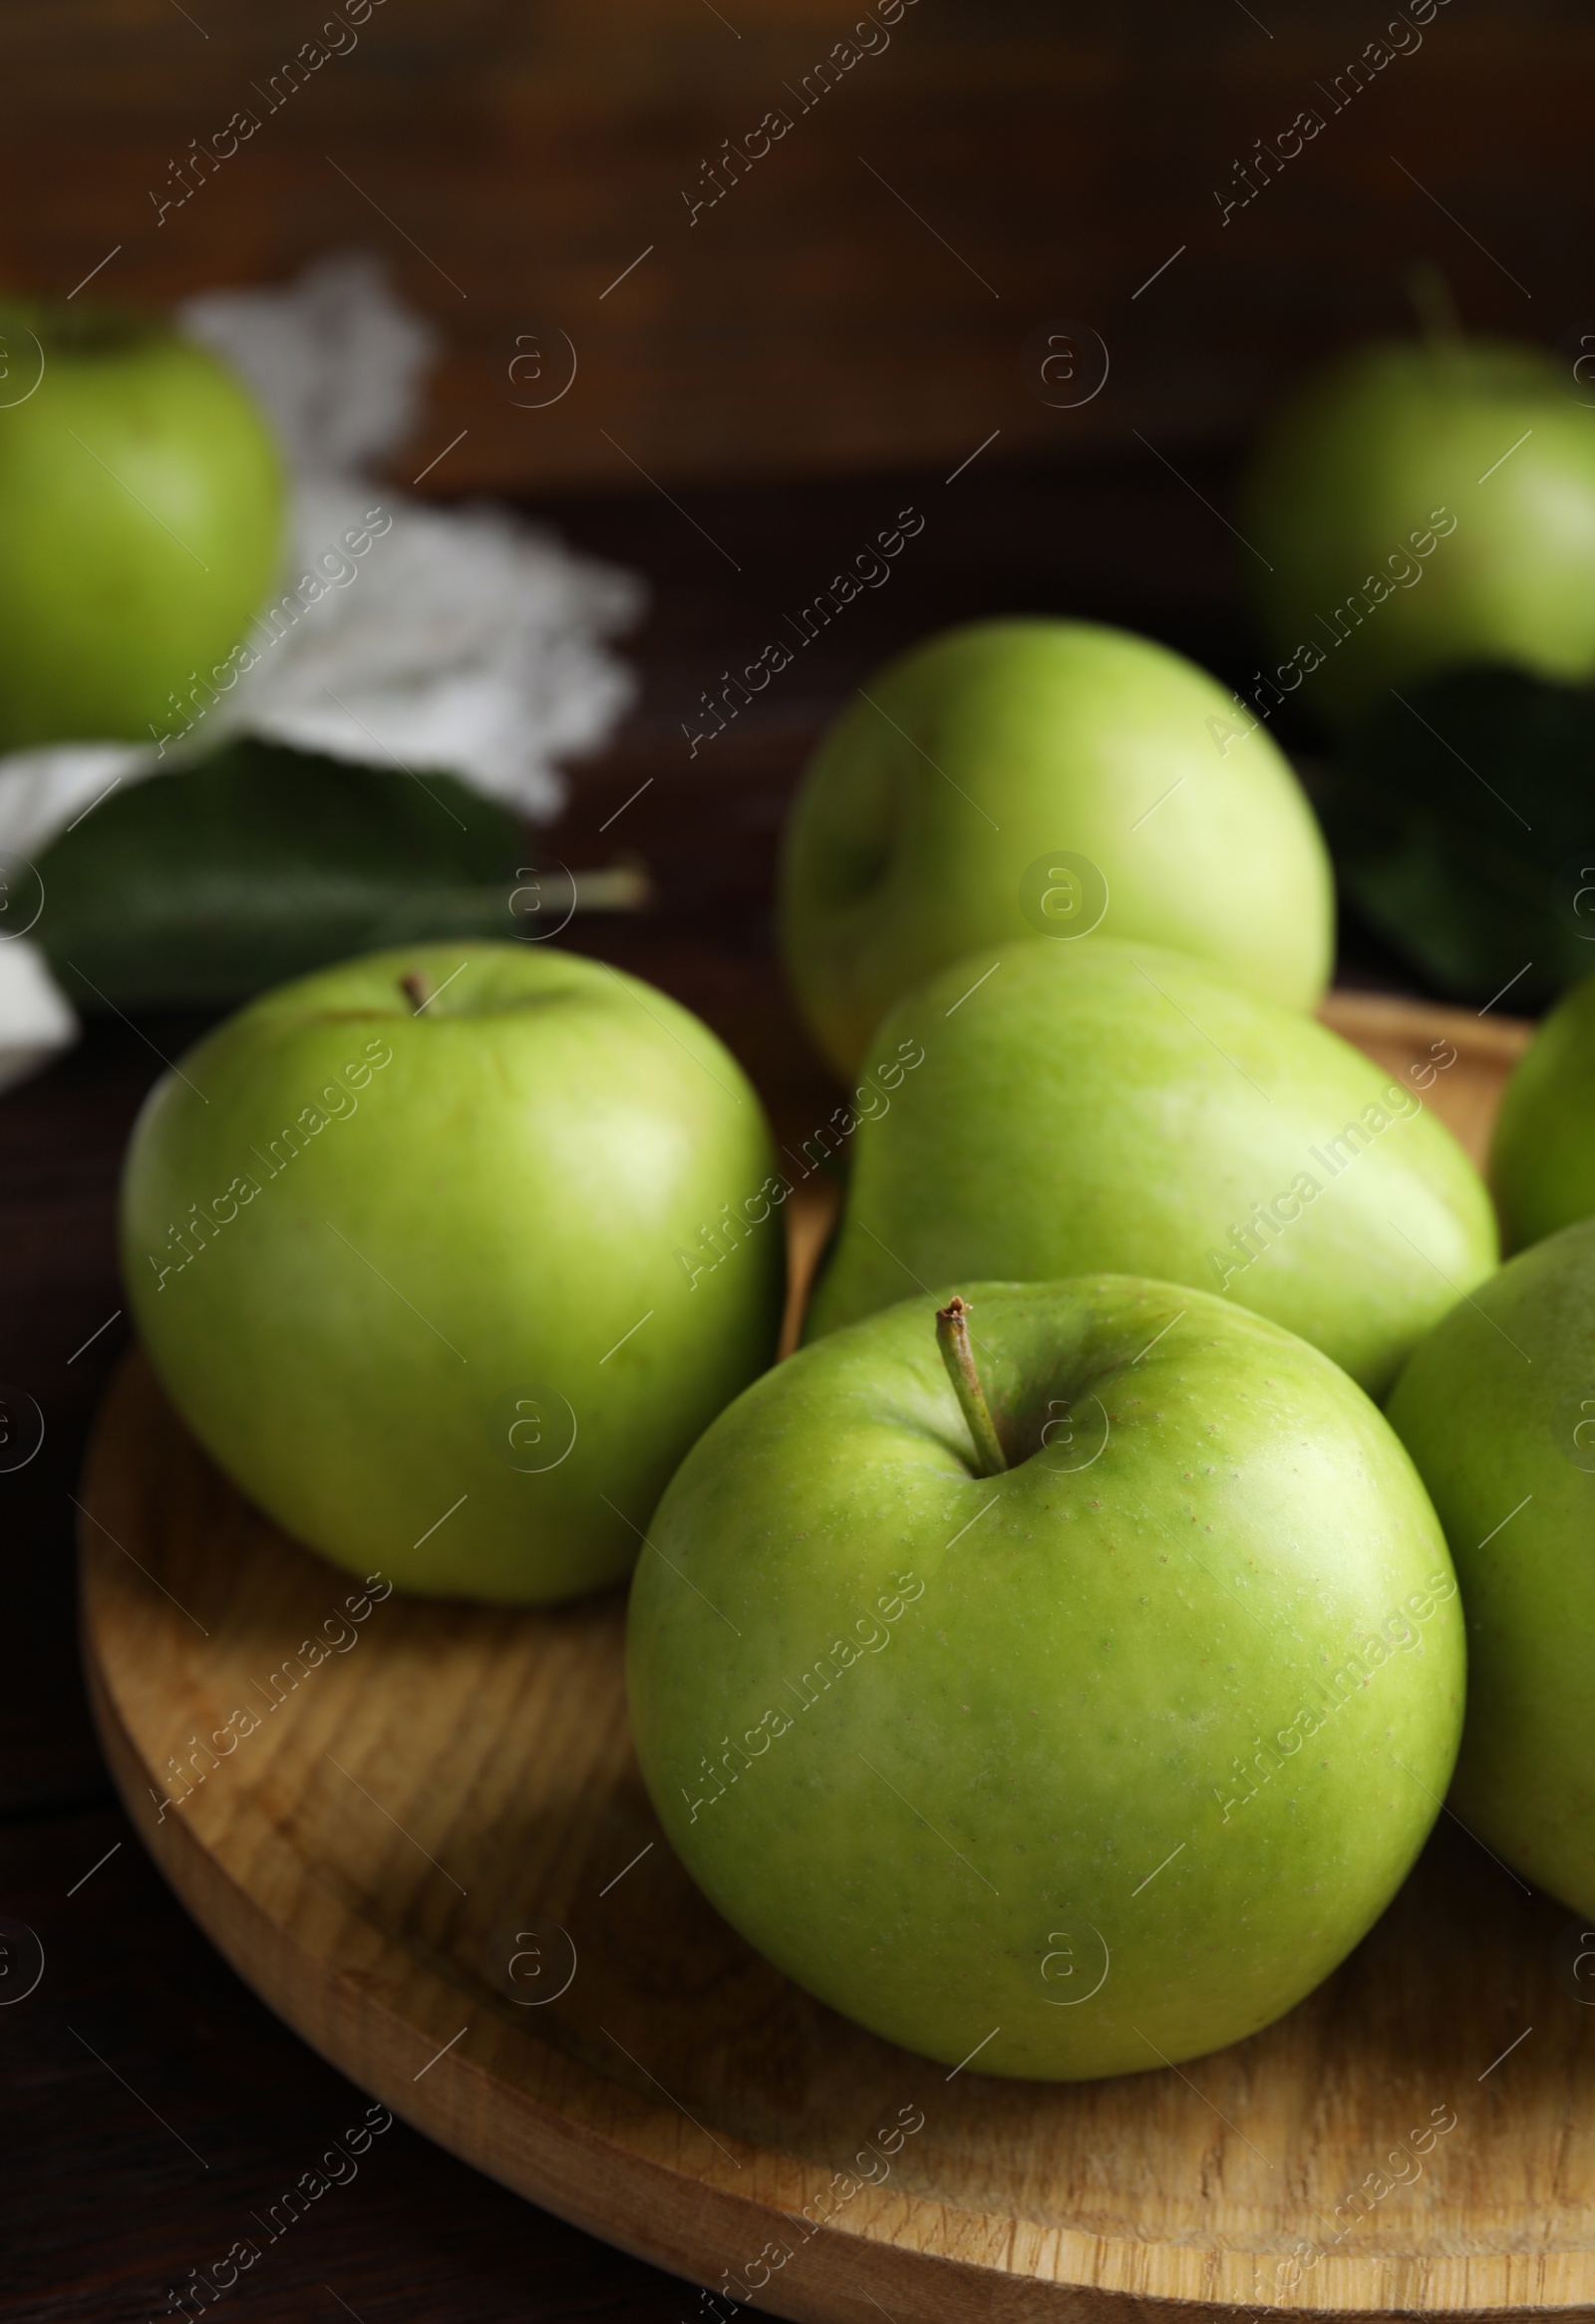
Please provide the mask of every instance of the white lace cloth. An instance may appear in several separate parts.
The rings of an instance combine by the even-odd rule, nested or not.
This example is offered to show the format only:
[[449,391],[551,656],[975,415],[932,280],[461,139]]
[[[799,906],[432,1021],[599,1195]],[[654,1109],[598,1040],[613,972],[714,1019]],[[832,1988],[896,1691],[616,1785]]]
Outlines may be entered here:
[[[370,482],[367,471],[412,434],[433,332],[393,298],[376,263],[354,254],[326,257],[282,290],[210,294],[179,310],[179,325],[232,363],[249,382],[277,430],[293,482],[282,592],[252,627],[236,678],[147,746],[87,742],[0,756],[0,861],[19,892],[29,860],[112,788],[180,770],[235,735],[250,734],[348,761],[447,773],[537,821],[553,816],[565,797],[559,762],[600,746],[632,699],[635,679],[608,643],[640,615],[645,591],[636,576],[568,550],[550,533],[492,505],[437,509]],[[76,1036],[75,1020],[32,943],[0,933],[0,1089],[25,1076]]]

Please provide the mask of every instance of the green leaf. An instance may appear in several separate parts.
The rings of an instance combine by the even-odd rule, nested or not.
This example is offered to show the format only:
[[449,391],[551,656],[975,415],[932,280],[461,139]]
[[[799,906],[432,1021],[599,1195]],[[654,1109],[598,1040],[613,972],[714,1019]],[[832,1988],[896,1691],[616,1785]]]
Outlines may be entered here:
[[1476,667],[1399,694],[1336,755],[1316,792],[1345,899],[1435,990],[1460,1000],[1485,1003],[1510,982],[1512,1009],[1540,1006],[1595,967],[1595,689],[1555,686],[1506,669]]
[[233,745],[196,771],[154,778],[113,796],[38,858],[46,902],[33,931],[68,995],[84,1010],[226,1006],[295,974],[380,946],[444,936],[508,938],[524,931],[509,902],[529,850],[516,818],[447,776],[389,774],[250,741]]

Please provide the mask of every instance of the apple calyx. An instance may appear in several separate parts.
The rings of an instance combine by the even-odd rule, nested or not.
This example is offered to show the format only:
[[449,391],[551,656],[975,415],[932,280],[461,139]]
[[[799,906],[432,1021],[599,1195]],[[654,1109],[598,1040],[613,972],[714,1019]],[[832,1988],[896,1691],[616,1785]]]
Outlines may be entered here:
[[399,980],[401,989],[410,1001],[413,1013],[419,1015],[433,996],[433,989],[425,975],[418,970],[403,975]]
[[945,1308],[936,1311],[936,1341],[975,1447],[977,1476],[990,1477],[1005,1473],[1008,1467],[972,1353],[967,1322],[970,1306],[956,1294]]

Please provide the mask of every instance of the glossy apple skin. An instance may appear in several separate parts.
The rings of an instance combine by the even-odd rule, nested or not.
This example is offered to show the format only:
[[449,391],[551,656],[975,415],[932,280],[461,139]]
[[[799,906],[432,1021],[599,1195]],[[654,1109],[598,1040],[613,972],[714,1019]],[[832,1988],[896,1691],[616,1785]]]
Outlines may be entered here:
[[742,1395],[695,1447],[664,1496],[633,1584],[627,1639],[631,1716],[646,1784],[672,1845],[718,1909],[762,1952],[814,1995],[875,2032],[953,2067],[984,2043],[972,2071],[1064,2080],[1149,2069],[1245,2038],[1307,1994],[1364,1934],[1408,1871],[1444,1794],[1460,1727],[1465,1662],[1454,1580],[1438,1524],[1411,1465],[1378,1411],[1340,1370],[1292,1335],[1206,1295],[1120,1276],[1064,1284],[963,1283],[989,1401],[1013,1417],[1008,1473],[983,1479],[934,1343],[936,1295],[917,1297],[807,1348]]
[[[1089,919],[1097,932],[1184,949],[1276,999],[1310,1010],[1322,994],[1333,958],[1334,906],[1330,860],[1309,804],[1282,754],[1210,675],[1159,644],[1117,629],[1075,620],[1014,619],[980,622],[930,639],[880,670],[824,737],[807,771],[787,831],[781,877],[781,931],[788,976],[816,1044],[843,1077],[851,1077],[884,1011],[904,992],[975,945],[1039,933],[1068,943]],[[1085,894],[1069,873],[1026,885],[1026,872],[1048,853],[1085,857],[1107,886]]]
[[[505,942],[381,952],[279,987],[202,1040],[156,1088],[137,1123],[125,1174],[121,1237],[130,1308],[170,1400],[220,1467],[289,1531],[356,1573],[379,1568],[408,1590],[524,1603],[558,1600],[624,1576],[667,1477],[708,1421],[773,1358],[785,1283],[780,1214],[757,1192],[776,1166],[761,1106],[734,1061],[697,1018],[646,984],[570,954]],[[398,980],[419,970],[437,996],[416,1016]],[[762,1225],[725,1228],[725,1204],[765,1212]],[[723,1257],[700,1239],[718,1226]]]
[[[1191,1284],[1270,1317],[1322,1348],[1376,1396],[1438,1315],[1496,1265],[1494,1216],[1477,1171],[1408,1079],[1397,1083],[1334,1033],[1175,954],[1110,940],[1061,947],[1037,940],[972,953],[900,1003],[880,1029],[871,1059],[922,1052],[888,1110],[857,1129],[847,1209],[807,1318],[812,1337],[894,1302],[920,1285],[961,1275],[1046,1280],[1106,1268]],[[1254,1205],[1275,1209],[1275,1231],[1257,1227]]]
[[1581,1913],[1595,1912],[1595,1221],[1585,1220],[1537,1242],[1451,1311],[1412,1355],[1389,1401],[1388,1416],[1423,1475],[1451,1546],[1466,1613],[1469,1666],[1466,1723],[1453,1791],[1456,1813],[1502,1859]]
[[[0,316],[6,375],[0,381],[0,749],[102,736],[147,741],[182,728],[168,695],[186,705],[197,681],[201,704],[235,681],[226,660],[271,591],[283,552],[284,485],[274,440],[243,383],[209,352],[158,325],[104,313],[8,306]],[[24,401],[11,402],[38,373],[38,344],[44,347],[43,377]]]
[[1520,1249],[1595,1211],[1595,976],[1581,979],[1549,1012],[1507,1083],[1493,1134],[1488,1175],[1499,1206],[1507,1246]]
[[[1571,369],[1538,347],[1483,338],[1446,344],[1387,343],[1359,349],[1311,379],[1266,435],[1242,494],[1237,522],[1254,552],[1241,558],[1271,654],[1262,677],[1304,707],[1329,723],[1345,726],[1424,677],[1471,662],[1501,662],[1550,679],[1579,682],[1595,675],[1595,412],[1574,399]],[[1370,610],[1333,618],[1355,590],[1363,593]],[[1436,510],[1447,511],[1454,529],[1436,539]],[[1363,586],[1371,574],[1389,593],[1381,600]],[[1320,668],[1298,654],[1310,644],[1324,657]]]

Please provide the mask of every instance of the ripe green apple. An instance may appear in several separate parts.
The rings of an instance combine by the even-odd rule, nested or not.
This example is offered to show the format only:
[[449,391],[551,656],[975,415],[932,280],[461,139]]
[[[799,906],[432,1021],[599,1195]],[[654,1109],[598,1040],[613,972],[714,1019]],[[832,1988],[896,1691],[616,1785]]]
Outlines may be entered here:
[[1595,1212],[1595,976],[1592,972],[1566,993],[1548,1015],[1506,1085],[1492,1140],[1488,1168],[1509,1247],[1519,1248]]
[[0,309],[0,749],[101,736],[145,740],[171,727],[170,694],[186,700],[195,674],[208,687],[272,587],[282,549],[285,491],[274,441],[244,384],[212,354],[160,324],[102,310],[11,303]]
[[1502,1858],[1581,1913],[1595,1912],[1595,1670],[1588,1643],[1595,1628],[1595,1565],[1590,1556],[1595,1507],[1595,1220],[1585,1220],[1533,1245],[1447,1315],[1410,1358],[1389,1401],[1388,1415],[1423,1476],[1449,1540],[1465,1605],[1469,1664],[1467,1714],[1452,1796],[1459,1816]]
[[520,1603],[551,1602],[614,1580],[629,1570],[659,1492],[698,1433],[774,1357],[785,1261],[768,1194],[774,1152],[758,1099],[725,1049],[693,1015],[641,981],[567,953],[500,942],[380,952],[297,980],[255,1001],[205,1038],[156,1087],[136,1127],[123,1183],[122,1242],[130,1309],[170,1400],[219,1466],[284,1527],[356,1573],[377,1567],[410,1590]]
[[1351,724],[1401,689],[1438,671],[1474,662],[1504,663],[1550,679],[1581,682],[1595,675],[1595,412],[1575,399],[1573,372],[1543,349],[1504,340],[1442,338],[1363,347],[1315,376],[1282,413],[1260,447],[1242,496],[1238,522],[1252,553],[1244,560],[1262,630],[1277,661],[1254,691],[1269,712],[1289,693],[1330,724]]
[[1322,995],[1333,957],[1334,909],[1330,861],[1311,810],[1284,757],[1210,676],[1163,646],[1122,631],[1077,620],[1012,619],[981,622],[933,637],[879,671],[821,741],[789,822],[782,871],[781,926],[788,975],[816,1044],[844,1078],[851,1078],[881,1016],[901,994],[975,945],[1039,933],[1065,942],[1098,931],[1189,951],[1276,999],[1310,1010]]
[[1345,1957],[1395,1892],[1430,1828],[1453,1762],[1465,1688],[1462,1626],[1443,1536],[1411,1464],[1375,1407],[1335,1365],[1289,1333],[1207,1294],[1117,1275],[1065,1282],[968,1284],[974,1379],[1000,1443],[995,1469],[938,1352],[938,1295],[917,1297],[814,1344],[753,1385],[700,1439],[665,1494],[633,1584],[627,1639],[631,1715],[645,1782],[672,1845],[718,1909],[771,1960],[827,2004],[906,2047],[978,2072],[1061,2080],[1148,2069],[1244,2038],[1292,2006]]
[[879,1030],[872,1056],[923,1054],[890,1106],[857,1129],[850,1192],[837,1241],[808,1313],[810,1338],[957,1274],[1042,1281],[1109,1267],[1220,1293],[1308,1338],[1377,1395],[1432,1323],[1496,1265],[1494,1218],[1479,1175],[1420,1095],[1439,1065],[1395,1081],[1331,1031],[1175,953],[1104,939],[1077,946],[1034,940],[971,953],[899,1003]]

